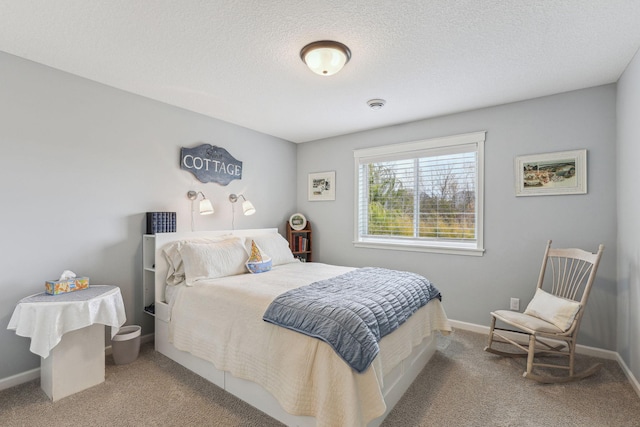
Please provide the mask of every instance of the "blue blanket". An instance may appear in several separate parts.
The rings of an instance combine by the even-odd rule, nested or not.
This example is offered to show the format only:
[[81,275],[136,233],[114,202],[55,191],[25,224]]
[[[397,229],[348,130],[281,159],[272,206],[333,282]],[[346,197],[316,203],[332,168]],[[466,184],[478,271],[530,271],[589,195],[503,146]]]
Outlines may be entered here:
[[268,308],[262,318],[266,321],[320,339],[328,343],[356,372],[364,372],[379,352],[378,343],[382,337],[392,332],[405,322],[414,312],[434,298],[442,299],[440,293],[426,278],[414,273],[367,267],[355,270],[348,273],[285,292],[277,297]]

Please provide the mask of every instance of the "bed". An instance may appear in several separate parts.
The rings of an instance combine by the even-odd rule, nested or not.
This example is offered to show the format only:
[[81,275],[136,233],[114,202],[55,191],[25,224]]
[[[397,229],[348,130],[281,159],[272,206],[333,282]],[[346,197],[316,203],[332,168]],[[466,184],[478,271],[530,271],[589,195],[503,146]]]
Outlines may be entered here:
[[[156,350],[269,415],[289,426],[377,426],[381,423],[434,353],[436,348],[435,330],[445,333],[452,331],[439,299],[433,299],[413,314],[397,329],[380,340],[378,353],[366,370],[359,374],[325,342],[262,320],[265,311],[277,296],[293,289],[353,271],[353,268],[316,263],[303,263],[293,259],[284,239],[275,229],[269,229],[157,234],[155,241],[155,344]],[[258,242],[263,252],[271,256],[273,265],[269,272],[257,274],[244,273],[231,263],[233,249],[224,249],[224,256],[219,257],[218,242],[227,242],[230,236],[235,236],[247,248],[251,241]],[[174,274],[179,261],[184,261],[185,277]]]

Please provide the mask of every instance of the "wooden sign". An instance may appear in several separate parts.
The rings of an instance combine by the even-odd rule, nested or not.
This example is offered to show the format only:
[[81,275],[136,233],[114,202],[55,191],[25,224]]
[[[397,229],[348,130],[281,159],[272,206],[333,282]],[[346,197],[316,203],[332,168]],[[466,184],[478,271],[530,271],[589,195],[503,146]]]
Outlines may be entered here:
[[198,180],[204,183],[211,182],[215,182],[224,185],[228,185],[233,179],[242,179],[242,163],[229,154],[229,152],[223,148],[208,144],[204,144],[194,148],[181,147],[180,166],[182,170],[186,170],[194,174]]

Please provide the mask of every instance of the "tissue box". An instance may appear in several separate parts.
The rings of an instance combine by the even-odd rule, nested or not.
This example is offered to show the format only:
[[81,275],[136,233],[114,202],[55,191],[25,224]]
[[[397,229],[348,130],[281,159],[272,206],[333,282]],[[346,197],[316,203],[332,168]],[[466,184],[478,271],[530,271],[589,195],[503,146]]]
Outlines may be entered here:
[[88,288],[89,284],[89,277],[77,277],[72,279],[58,280],[46,281],[45,286],[47,294],[53,295],[80,290]]

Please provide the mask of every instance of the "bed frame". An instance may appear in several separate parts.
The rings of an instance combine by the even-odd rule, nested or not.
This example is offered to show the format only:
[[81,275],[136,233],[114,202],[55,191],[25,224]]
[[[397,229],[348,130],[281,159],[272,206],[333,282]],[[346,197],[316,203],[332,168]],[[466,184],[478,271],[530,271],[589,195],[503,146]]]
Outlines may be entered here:
[[[162,252],[163,247],[173,241],[201,237],[211,237],[226,234],[232,234],[240,236],[254,236],[261,233],[278,233],[276,228],[268,229],[170,233],[160,233],[155,235],[155,349],[159,352],[288,426],[312,427],[316,425],[315,418],[306,416],[298,416],[287,413],[270,393],[256,383],[236,377],[227,372],[216,369],[211,363],[183,351],[177,349],[168,341],[169,319],[169,309],[164,293],[166,274],[168,266]],[[415,347],[409,356],[384,377],[383,395],[387,409],[383,415],[371,421],[367,426],[372,427],[379,426],[434,354],[436,349],[436,334],[431,334],[419,345]]]

